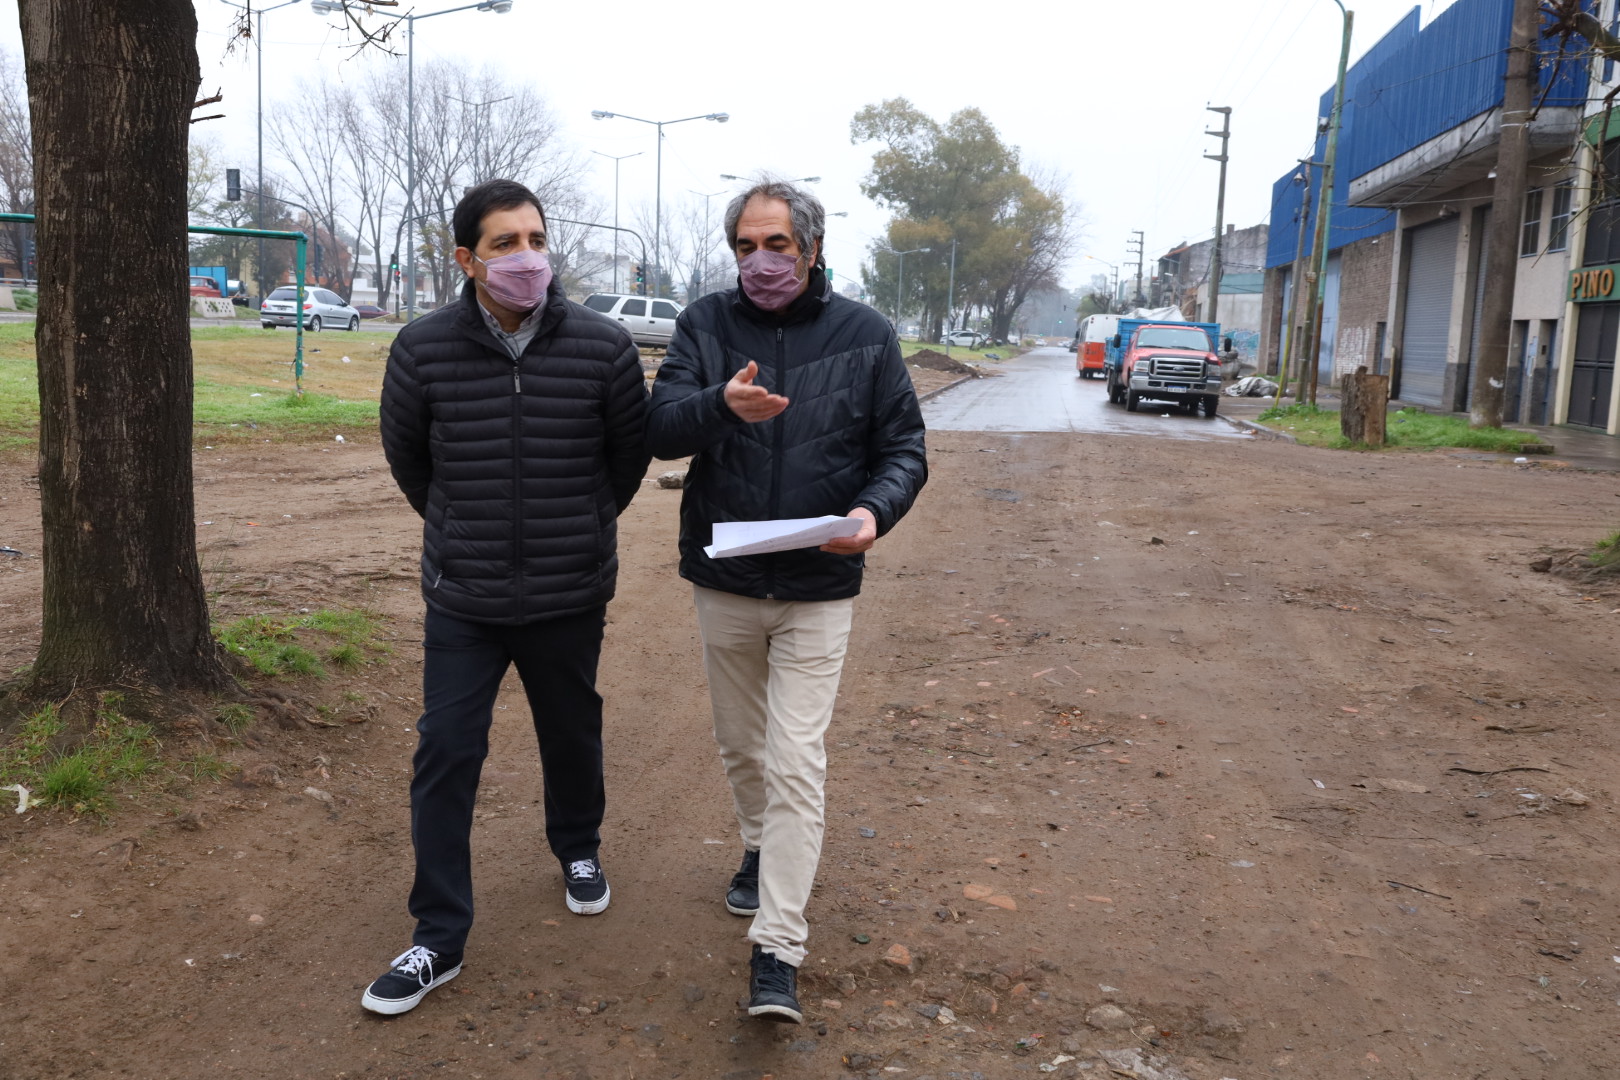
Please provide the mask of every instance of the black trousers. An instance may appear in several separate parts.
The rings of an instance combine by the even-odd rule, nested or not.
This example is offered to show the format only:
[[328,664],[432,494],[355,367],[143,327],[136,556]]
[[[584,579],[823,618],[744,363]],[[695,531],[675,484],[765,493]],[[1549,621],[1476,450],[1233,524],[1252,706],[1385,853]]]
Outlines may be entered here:
[[470,835],[481,768],[486,757],[494,701],[509,665],[516,664],[535,723],[543,771],[546,833],[551,850],[562,863],[597,856],[605,807],[602,738],[602,699],[594,688],[605,623],[605,607],[583,614],[517,626],[470,623],[428,610],[424,638],[424,705],[410,791],[412,835],[417,865],[408,908],[417,921],[413,943],[441,953],[461,952],[473,920]]

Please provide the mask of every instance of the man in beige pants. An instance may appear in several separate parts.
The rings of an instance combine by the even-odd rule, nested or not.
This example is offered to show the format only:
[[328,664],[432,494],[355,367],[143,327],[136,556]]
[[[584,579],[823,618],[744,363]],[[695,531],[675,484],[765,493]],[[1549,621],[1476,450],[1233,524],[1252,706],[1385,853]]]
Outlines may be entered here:
[[[832,715],[866,551],[908,511],[927,477],[923,421],[892,327],[876,310],[833,293],[822,264],[825,213],[815,197],[790,183],[766,179],[731,201],[725,216],[727,239],[739,263],[739,288],[705,296],[682,312],[652,392],[647,443],[659,458],[694,456],[681,504],[680,573],[693,584],[713,709],[715,735],[733,797],[745,854],[724,898],[729,911],[753,917],[749,1015],[800,1023],[795,973],[806,957],[807,911],[824,833],[825,734]],[[705,553],[714,523],[817,517],[825,514],[858,519],[858,532],[818,547],[714,560]]]

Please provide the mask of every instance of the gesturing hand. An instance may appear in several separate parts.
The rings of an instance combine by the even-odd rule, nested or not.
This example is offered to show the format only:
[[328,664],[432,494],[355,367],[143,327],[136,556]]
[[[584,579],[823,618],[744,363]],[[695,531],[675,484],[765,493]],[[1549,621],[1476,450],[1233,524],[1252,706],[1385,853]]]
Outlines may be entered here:
[[728,407],[741,419],[750,423],[756,423],[771,419],[781,413],[789,405],[789,400],[785,397],[770,393],[763,386],[755,385],[754,381],[758,373],[758,365],[750,360],[747,366],[730,379],[724,388],[724,399]]

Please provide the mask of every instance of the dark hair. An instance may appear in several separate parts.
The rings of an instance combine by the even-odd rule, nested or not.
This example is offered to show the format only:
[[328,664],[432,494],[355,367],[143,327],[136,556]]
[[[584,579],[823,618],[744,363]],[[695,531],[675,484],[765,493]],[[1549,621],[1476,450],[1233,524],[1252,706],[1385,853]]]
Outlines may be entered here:
[[545,220],[545,213],[538,197],[523,184],[507,179],[492,179],[468,189],[453,211],[452,230],[456,246],[474,250],[481,237],[483,219],[492,212],[513,209],[525,204],[532,204]]

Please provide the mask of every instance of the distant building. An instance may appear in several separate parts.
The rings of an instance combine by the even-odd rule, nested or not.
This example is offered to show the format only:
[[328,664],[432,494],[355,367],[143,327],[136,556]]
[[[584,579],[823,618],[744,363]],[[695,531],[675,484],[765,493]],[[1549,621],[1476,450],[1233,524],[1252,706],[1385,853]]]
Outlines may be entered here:
[[[1466,409],[1478,351],[1483,283],[1502,259],[1515,260],[1516,282],[1507,388],[1507,416],[1522,423],[1572,422],[1614,431],[1615,409],[1599,409],[1571,378],[1573,356],[1589,350],[1567,333],[1578,313],[1567,295],[1571,252],[1582,245],[1575,219],[1585,198],[1580,177],[1592,154],[1581,134],[1590,78],[1582,63],[1541,64],[1537,114],[1530,130],[1529,193],[1520,215],[1517,251],[1491,252],[1487,240],[1500,129],[1512,0],[1460,0],[1422,28],[1418,8],[1390,29],[1347,73],[1324,291],[1319,380],[1325,386],[1361,365],[1392,376],[1392,393],[1401,401],[1447,411]],[[1273,185],[1273,226],[1267,248],[1260,362],[1274,371],[1285,338],[1302,345],[1305,304],[1289,327],[1300,216],[1309,249],[1320,192],[1321,168],[1295,165]],[[1312,206],[1303,206],[1303,168],[1311,168]],[[1601,0],[1606,25],[1614,19],[1615,0]],[[1607,317],[1580,313],[1580,324],[1598,326]],[[1320,115],[1330,114],[1332,88],[1321,97]],[[1326,133],[1319,135],[1312,160],[1322,161]],[[1612,384],[1614,332],[1607,336]],[[1579,141],[1581,162],[1571,161]]]
[[[1231,336],[1245,366],[1255,365],[1258,359],[1260,331],[1263,317],[1264,270],[1268,243],[1268,225],[1262,224],[1239,230],[1235,225],[1228,225],[1222,241],[1222,271],[1217,316],[1224,336]],[[1190,321],[1207,321],[1210,295],[1210,274],[1214,245],[1212,238],[1173,248],[1158,258],[1151,306],[1177,306]]]

